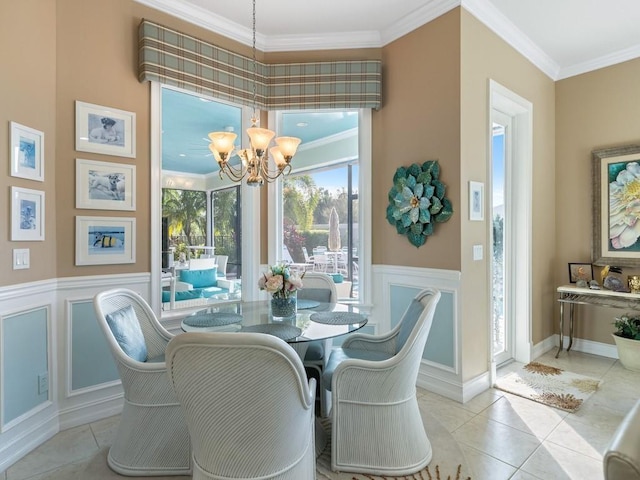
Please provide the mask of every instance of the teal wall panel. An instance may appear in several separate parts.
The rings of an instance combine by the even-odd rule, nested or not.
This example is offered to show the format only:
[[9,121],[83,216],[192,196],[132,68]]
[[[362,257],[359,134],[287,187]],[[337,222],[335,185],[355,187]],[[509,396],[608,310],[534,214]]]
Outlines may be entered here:
[[119,374],[103,333],[98,324],[92,302],[78,302],[72,304],[71,309],[71,371],[71,383],[72,391],[120,379]]
[[9,316],[3,319],[2,352],[3,357],[2,388],[4,393],[3,418],[5,425],[48,400],[48,392],[38,393],[38,376],[48,372],[48,327],[47,322],[48,308],[42,308]]
[[[442,291],[440,300],[436,308],[433,322],[422,358],[452,368],[455,366],[454,337],[454,301],[452,293]],[[404,312],[416,294],[420,292],[421,288],[396,285],[391,285],[390,290],[391,329],[395,327],[399,322]]]

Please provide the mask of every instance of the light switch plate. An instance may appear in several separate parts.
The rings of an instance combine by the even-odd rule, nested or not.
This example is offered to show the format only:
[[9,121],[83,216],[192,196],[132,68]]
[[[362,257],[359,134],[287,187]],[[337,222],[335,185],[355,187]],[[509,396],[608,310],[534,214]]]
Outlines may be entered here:
[[475,261],[484,259],[483,258],[483,247],[480,243],[480,245],[473,245],[473,260]]
[[29,253],[30,253],[29,249],[13,249],[13,270],[20,269],[26,269],[30,268],[30,257]]

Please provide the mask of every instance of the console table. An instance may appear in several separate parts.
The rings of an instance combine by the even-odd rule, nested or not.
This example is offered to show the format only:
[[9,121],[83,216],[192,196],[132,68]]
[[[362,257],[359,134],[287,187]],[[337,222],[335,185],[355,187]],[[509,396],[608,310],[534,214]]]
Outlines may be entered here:
[[567,351],[571,349],[573,339],[574,319],[574,308],[576,304],[591,305],[632,310],[640,310],[640,294],[623,292],[616,292],[609,290],[595,290],[587,288],[581,288],[570,285],[565,285],[557,288],[558,295],[558,301],[560,305],[560,342],[556,357],[557,359],[563,347],[564,319],[564,305],[569,303],[569,343]]

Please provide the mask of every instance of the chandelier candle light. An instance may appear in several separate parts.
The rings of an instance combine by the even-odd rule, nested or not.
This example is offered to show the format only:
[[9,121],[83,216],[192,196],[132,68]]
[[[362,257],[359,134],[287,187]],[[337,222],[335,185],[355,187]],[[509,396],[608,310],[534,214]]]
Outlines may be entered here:
[[[259,122],[257,113],[256,100],[257,67],[256,56],[256,1],[253,0],[253,22],[252,26],[253,38],[252,48],[253,56],[253,107],[252,126],[246,130],[250,140],[250,148],[242,149],[236,152],[242,162],[237,168],[229,163],[229,158],[234,154],[236,134],[232,132],[213,132],[208,134],[211,141],[209,147],[220,168],[219,175],[221,179],[224,172],[231,181],[239,182],[246,177],[248,186],[262,186],[265,181],[271,182],[283,174],[288,174],[291,169],[290,163],[302,139],[294,137],[279,137],[275,138],[276,146],[269,148],[269,145],[276,133],[271,130],[258,127]],[[270,170],[267,150],[271,155],[276,166],[276,170]]]

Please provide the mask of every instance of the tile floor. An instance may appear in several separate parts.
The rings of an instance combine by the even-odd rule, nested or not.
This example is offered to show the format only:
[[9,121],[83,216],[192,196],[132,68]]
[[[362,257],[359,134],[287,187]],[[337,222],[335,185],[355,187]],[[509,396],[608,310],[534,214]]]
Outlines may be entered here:
[[[473,480],[525,480],[602,479],[602,453],[616,428],[626,413],[640,397],[640,374],[625,370],[616,360],[576,352],[562,353],[559,359],[554,358],[555,350],[542,355],[537,361],[576,373],[603,379],[602,387],[574,415],[493,389],[487,391],[463,405],[424,390],[419,390],[419,402],[428,404],[432,412],[453,435],[459,443],[473,472]],[[95,452],[109,443],[117,425],[118,416],[63,431],[0,474],[0,480],[62,480],[75,479]],[[498,375],[503,375],[519,367],[516,362],[499,370]]]

